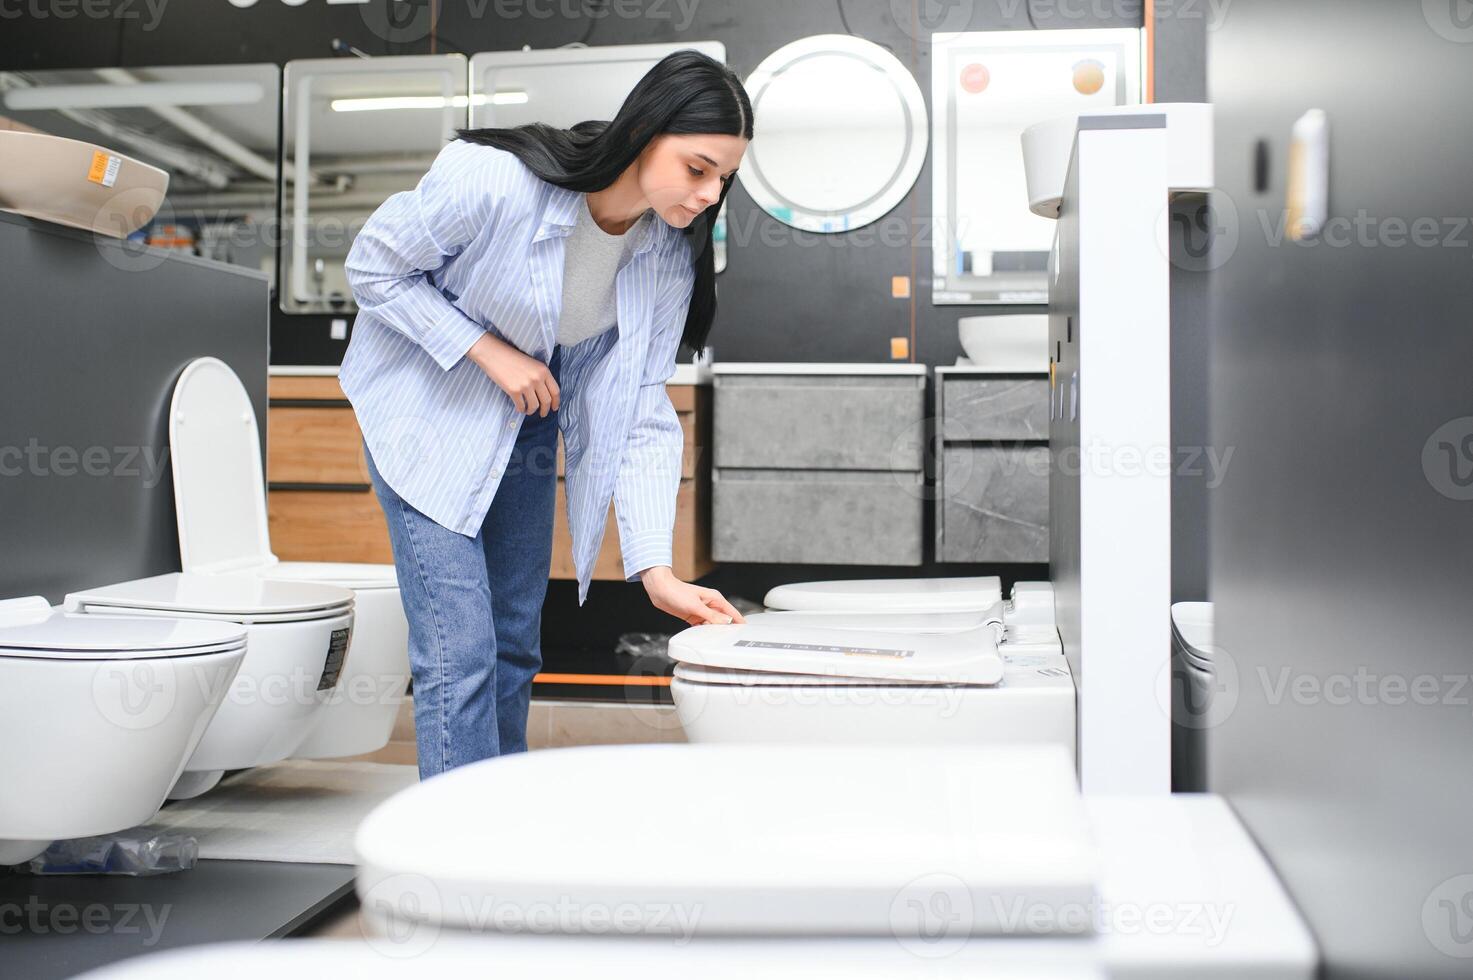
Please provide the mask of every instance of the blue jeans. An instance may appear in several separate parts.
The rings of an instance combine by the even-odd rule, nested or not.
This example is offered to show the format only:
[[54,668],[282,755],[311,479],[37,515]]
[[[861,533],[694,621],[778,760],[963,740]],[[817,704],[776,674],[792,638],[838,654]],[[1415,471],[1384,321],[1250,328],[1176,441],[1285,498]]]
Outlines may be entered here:
[[[556,491],[557,413],[529,416],[522,421],[516,444],[480,532],[473,539],[446,529],[405,502],[385,483],[369,455],[368,470],[386,517],[404,607],[408,620],[419,770],[422,779],[475,761],[526,750],[526,731],[532,680],[541,667],[540,628],[550,569]],[[558,348],[549,367],[556,378],[561,359]]]

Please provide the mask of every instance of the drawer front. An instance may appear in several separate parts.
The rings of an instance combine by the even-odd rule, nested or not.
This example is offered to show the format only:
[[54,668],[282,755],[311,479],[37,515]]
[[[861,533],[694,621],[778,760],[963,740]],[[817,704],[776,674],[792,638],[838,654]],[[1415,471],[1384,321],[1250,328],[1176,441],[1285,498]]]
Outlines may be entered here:
[[368,484],[370,480],[363,450],[361,433],[352,409],[331,407],[276,407],[270,409],[268,415],[268,479],[273,483],[320,484]]
[[1049,556],[1048,520],[1049,512],[1049,452],[1047,447],[952,447],[945,448],[939,512],[938,560],[945,562],[1046,562]]
[[[684,480],[694,479],[699,472],[702,462],[701,457],[704,447],[700,446],[697,421],[694,411],[677,411],[677,416],[680,422],[684,436],[681,477]],[[564,446],[560,437],[558,445],[557,474],[561,479],[566,476],[566,466]]]
[[716,561],[819,564],[920,565],[922,558],[923,481],[920,473],[899,473],[749,470],[717,470],[713,475],[713,556]]
[[[674,573],[683,580],[692,581],[711,571],[709,532],[702,514],[704,489],[702,481],[691,480],[682,483],[677,494],[677,509],[672,541]],[[572,552],[571,534],[567,522],[565,483],[558,481],[550,579],[574,579],[576,575]],[[610,507],[602,546],[595,562],[592,579],[602,581],[625,581],[615,511]]]
[[374,492],[306,491],[274,491],[268,494],[268,511],[273,551],[284,561],[303,561],[392,563],[393,559],[384,515]]
[[805,376],[755,376],[733,375],[715,378],[714,465],[725,468],[921,471],[924,457],[925,377]]
[[1018,379],[995,378],[981,379],[948,379],[942,381],[943,436],[949,441],[1020,440],[1047,440],[1049,436],[1049,392],[1047,380],[1034,378]]

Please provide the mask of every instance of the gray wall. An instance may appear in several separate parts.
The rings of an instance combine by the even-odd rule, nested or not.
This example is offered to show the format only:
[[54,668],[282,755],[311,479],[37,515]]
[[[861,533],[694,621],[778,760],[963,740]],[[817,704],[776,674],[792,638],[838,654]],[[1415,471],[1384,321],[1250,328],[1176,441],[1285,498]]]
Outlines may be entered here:
[[[927,166],[912,194],[889,217],[914,224],[918,246],[877,241],[855,248],[853,237],[795,233],[759,211],[739,183],[730,196],[731,266],[719,279],[722,310],[712,341],[724,360],[888,361],[890,337],[909,336],[914,315],[917,361],[949,365],[960,353],[955,321],[976,308],[931,306],[929,223],[932,184]],[[499,50],[557,46],[580,40],[597,45],[710,39],[725,43],[730,64],[745,78],[770,52],[804,35],[845,32],[842,11],[852,32],[889,48],[914,71],[929,104],[931,63],[927,31],[916,44],[908,32],[908,0],[786,0],[622,0],[613,9],[645,13],[641,16],[568,17],[563,11],[582,7],[573,0],[442,0],[434,50]],[[395,44],[367,24],[386,0],[365,6],[313,3],[294,8],[269,0],[244,10],[213,0],[207,4],[169,3],[155,23],[137,3],[138,19],[101,22],[83,17],[7,20],[0,34],[0,68],[34,68],[273,61],[330,56],[330,40],[338,36],[373,54],[415,54],[433,50],[425,29],[408,29]],[[1205,75],[1202,61],[1210,4],[1181,4],[1182,14],[1162,17],[1158,32],[1158,99],[1201,100]],[[273,316],[273,363],[338,363],[345,344],[328,340],[328,318]],[[1036,2],[1033,17],[1040,29],[1138,26],[1140,3]],[[1029,6],[1023,2],[960,2],[943,6],[920,0],[921,6],[970,15],[945,26],[980,30],[1029,28]],[[910,274],[913,266],[920,277],[915,302],[890,298],[890,277]]]
[[210,354],[228,362],[243,379],[265,432],[268,297],[265,276],[191,258],[179,258],[12,215],[0,216],[0,448],[0,598],[40,594],[57,603],[67,591],[178,570],[179,558],[168,445],[167,416],[174,383],[189,360]]
[[[1473,390],[1467,371],[1473,360],[1473,165],[1467,94],[1473,90],[1473,24],[1455,25],[1456,5],[1376,0],[1237,0],[1210,43],[1210,93],[1218,106],[1219,268],[1212,287],[1212,439],[1235,452],[1225,482],[1213,496],[1211,581],[1221,648],[1236,669],[1212,714],[1212,787],[1227,794],[1273,862],[1323,945],[1329,978],[1473,975],[1473,768],[1468,761],[1473,739],[1473,499]],[[1365,232],[1310,247],[1274,241],[1283,213],[1289,128],[1311,106],[1328,111],[1332,130],[1331,216],[1367,216]],[[1252,167],[1259,139],[1269,148],[1268,187],[1257,192]],[[1426,243],[1410,244],[1405,223],[1431,221]]]

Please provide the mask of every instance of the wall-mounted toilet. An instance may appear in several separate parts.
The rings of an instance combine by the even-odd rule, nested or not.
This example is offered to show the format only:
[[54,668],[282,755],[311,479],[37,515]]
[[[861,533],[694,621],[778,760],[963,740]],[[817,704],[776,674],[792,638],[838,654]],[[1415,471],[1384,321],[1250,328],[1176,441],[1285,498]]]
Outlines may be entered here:
[[268,580],[326,585],[352,590],[356,596],[352,654],[316,725],[294,754],[301,758],[329,758],[371,753],[387,744],[409,681],[408,628],[393,564],[282,562],[271,551],[259,429],[249,396],[234,370],[215,357],[191,361],[176,384],[171,406],[170,437],[182,570],[194,573],[246,572]]
[[670,640],[669,653],[677,663],[670,690],[682,725],[690,742],[739,742],[973,745],[1043,744],[1059,746],[1073,759],[1076,736],[1075,686],[1055,632],[1049,627],[1008,626],[1000,602],[981,612],[874,614],[831,611],[754,614],[743,625],[703,626],[685,630]]
[[52,607],[41,597],[0,601],[0,739],[5,745],[0,763],[0,865],[19,864],[41,853],[54,840],[107,834],[144,823],[156,813],[217,712],[247,653],[247,629],[234,623],[158,618],[145,619],[71,615]]
[[[638,745],[567,749],[487,760],[414,785],[382,804],[358,827],[358,889],[364,933],[385,961],[433,972],[437,953],[479,943],[488,972],[496,972],[500,955],[540,955],[547,971],[580,958],[589,974],[645,952],[656,974],[731,978],[760,975],[773,963],[802,964],[816,977],[1075,978],[1070,967],[1093,968],[1114,980],[1185,978],[1307,980],[1315,974],[1315,944],[1274,873],[1225,800],[1208,796],[1084,797],[1063,754],[1044,747],[783,746]],[[486,848],[486,840],[558,840],[553,849]],[[658,815],[660,819],[588,821],[599,810]],[[1201,920],[1222,910],[1221,928],[1202,928]]]
[[311,733],[347,659],[354,620],[354,593],[327,585],[270,581],[248,572],[207,575],[173,573],[68,594],[65,609],[78,614],[147,619],[185,619],[244,626],[248,635],[248,651],[229,692],[169,796],[178,800],[201,794],[214,786],[226,770],[251,768],[291,757]]

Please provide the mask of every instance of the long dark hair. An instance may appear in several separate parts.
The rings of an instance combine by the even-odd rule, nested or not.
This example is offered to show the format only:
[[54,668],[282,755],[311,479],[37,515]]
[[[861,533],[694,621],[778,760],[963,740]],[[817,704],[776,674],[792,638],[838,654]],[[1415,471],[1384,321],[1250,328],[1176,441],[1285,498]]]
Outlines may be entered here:
[[[754,136],[750,100],[738,76],[722,63],[694,50],[681,50],[664,58],[636,85],[612,121],[586,121],[566,130],[538,123],[509,129],[494,128],[459,131],[458,138],[512,152],[541,179],[566,189],[588,193],[608,188],[640,155],[653,138],[662,134]],[[698,351],[706,345],[716,311],[713,227],[733,181],[724,180],[719,200],[703,212],[685,230],[697,276],[682,339],[685,344]]]

